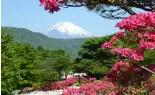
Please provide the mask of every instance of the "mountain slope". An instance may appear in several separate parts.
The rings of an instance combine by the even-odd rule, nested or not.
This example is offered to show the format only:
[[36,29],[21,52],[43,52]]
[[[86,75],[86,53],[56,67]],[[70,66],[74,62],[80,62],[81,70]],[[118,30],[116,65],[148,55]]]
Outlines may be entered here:
[[49,37],[54,38],[68,39],[77,38],[85,38],[92,37],[91,33],[90,33],[83,29],[75,25],[70,22],[60,22],[58,23],[57,23],[45,32],[44,34]]
[[71,53],[73,58],[77,57],[78,56],[77,53],[80,47],[84,42],[86,39],[87,38],[71,39],[54,39],[46,36],[40,33],[33,32],[24,28],[7,27],[2,27],[2,29],[6,29],[10,28],[12,30],[12,34],[15,38],[16,41],[22,43],[28,43],[34,46],[35,47],[41,46],[45,48],[46,49],[64,49]]

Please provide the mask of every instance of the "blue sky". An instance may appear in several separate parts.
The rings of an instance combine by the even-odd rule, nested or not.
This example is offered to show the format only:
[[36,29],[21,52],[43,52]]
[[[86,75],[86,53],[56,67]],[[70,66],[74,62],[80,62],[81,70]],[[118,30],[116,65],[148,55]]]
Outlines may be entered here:
[[105,19],[101,17],[93,12],[88,11],[87,9],[83,7],[81,8],[61,8],[61,11],[58,12],[53,14],[48,13],[48,11],[43,10],[43,6],[38,6],[40,5],[39,0],[3,0],[1,1],[2,7],[1,6],[2,12],[2,19],[1,17],[2,22],[2,26],[10,26],[15,27],[26,28],[33,31],[34,32],[44,32],[52,26],[58,22],[71,22],[76,25],[86,30],[91,33],[95,36],[103,36],[106,34],[110,34],[118,32],[118,28],[115,27],[115,24],[120,20],[113,20]]

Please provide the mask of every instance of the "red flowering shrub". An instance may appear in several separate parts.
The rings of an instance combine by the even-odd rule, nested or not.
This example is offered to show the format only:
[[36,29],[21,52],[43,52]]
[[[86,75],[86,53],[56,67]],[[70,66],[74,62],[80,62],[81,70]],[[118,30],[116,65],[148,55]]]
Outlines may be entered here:
[[97,79],[95,78],[88,78],[82,77],[78,78],[72,77],[70,78],[65,79],[67,80],[62,81],[52,82],[48,83],[45,85],[44,86],[42,89],[47,91],[50,90],[54,90],[65,89],[71,86],[75,83],[80,83],[82,85],[89,83],[91,83],[95,81]]
[[[125,31],[126,32],[118,32],[110,41],[103,44],[102,47],[104,49],[111,49],[112,53],[117,55],[121,56],[121,60],[120,61],[115,63],[113,68],[112,71],[107,74],[107,78],[106,79],[115,83],[126,85],[125,88],[126,88],[125,92],[130,93],[139,93],[140,95],[140,91],[145,90],[141,87],[141,82],[143,82],[147,84],[144,86],[149,89],[150,89],[154,86],[152,86],[152,82],[147,83],[150,79],[150,78],[152,74],[155,70],[155,66],[153,65],[147,66],[143,66],[143,68],[142,69],[142,64],[139,63],[143,60],[144,60],[144,52],[150,50],[154,50],[155,48],[155,12],[150,12],[148,13],[142,13],[134,15],[131,16],[127,18],[116,24],[116,26]],[[136,48],[127,48],[115,47],[115,45],[114,45],[117,40],[120,40],[126,37],[130,33],[132,41],[129,38],[130,43],[133,42],[138,42],[139,44],[140,45]],[[135,85],[140,88],[138,88],[132,87],[132,90],[130,86],[130,85],[134,86]],[[134,37],[132,40],[132,35]]]
[[72,78],[67,78],[67,79],[63,81],[51,82],[46,84],[42,89],[45,90],[53,90],[64,89],[72,85],[77,82],[78,82],[78,79],[74,77],[70,77]]
[[76,88],[68,88],[65,92],[64,90],[63,95],[75,95],[73,94],[78,95],[83,95],[81,94],[88,95],[98,95],[100,92],[100,94],[109,95],[116,95],[116,92],[114,92],[115,88],[116,88],[114,84],[110,82],[106,81],[102,81],[98,82],[88,83],[87,84],[80,86],[82,87]]
[[[63,95],[83,95],[81,94],[88,95],[116,95],[122,95],[126,94],[133,95],[143,95],[149,93],[150,95],[154,95],[155,91],[154,90],[154,86],[153,86],[155,83],[153,82],[155,79],[151,80],[152,73],[155,71],[155,66],[153,65],[147,66],[143,66],[139,63],[144,59],[144,52],[147,50],[154,50],[155,48],[155,12],[152,12],[148,13],[142,13],[134,15],[131,16],[127,18],[116,24],[116,26],[125,31],[126,32],[120,32],[116,33],[114,37],[108,42],[104,43],[101,47],[104,49],[111,49],[112,53],[121,56],[121,60],[115,63],[111,72],[109,72],[102,82],[99,82],[87,83],[78,88],[74,89],[75,88],[68,88],[68,89],[64,91]],[[136,48],[127,48],[117,47],[116,48],[115,43],[117,40],[121,40],[127,36],[129,33],[132,37],[128,40],[131,42],[138,42],[139,46]],[[134,37],[133,39],[131,38]]]

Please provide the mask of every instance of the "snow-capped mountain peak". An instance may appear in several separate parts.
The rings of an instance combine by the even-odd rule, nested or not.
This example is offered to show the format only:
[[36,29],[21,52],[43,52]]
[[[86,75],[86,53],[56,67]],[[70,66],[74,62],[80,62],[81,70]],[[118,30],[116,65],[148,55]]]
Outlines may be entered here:
[[81,38],[92,37],[91,33],[90,33],[83,29],[75,25],[70,22],[60,22],[58,23],[57,23],[47,31],[44,33],[46,35],[53,38],[55,38],[68,39],[73,38]]

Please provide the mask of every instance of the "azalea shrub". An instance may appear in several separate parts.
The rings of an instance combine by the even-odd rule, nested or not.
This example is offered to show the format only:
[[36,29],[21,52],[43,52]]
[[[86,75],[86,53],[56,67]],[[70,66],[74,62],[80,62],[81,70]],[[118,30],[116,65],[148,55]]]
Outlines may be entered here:
[[73,94],[78,95],[97,95],[97,93],[100,94],[104,95],[105,94],[112,93],[116,93],[113,91],[117,88],[116,87],[112,82],[104,81],[96,81],[98,82],[93,81],[95,82],[85,84],[83,85],[78,88],[72,88],[74,87],[69,88],[63,92],[63,95],[75,95]]
[[[137,88],[138,89],[142,89],[142,82],[146,84],[146,86],[149,81],[149,85],[153,85],[154,82],[150,82],[150,79],[155,70],[155,65],[152,63],[147,63],[151,65],[146,65],[140,63],[144,60],[145,60],[145,56],[144,53],[150,50],[153,50],[154,53],[155,51],[154,52],[155,46],[155,12],[151,12],[147,13],[141,13],[134,15],[127,17],[129,18],[124,19],[120,22],[115,25],[120,28],[121,31],[115,34],[115,35],[110,41],[103,44],[102,47],[104,49],[110,49],[112,53],[113,54],[118,55],[120,58],[120,60],[114,64],[112,71],[108,73],[106,77],[111,81],[119,84],[127,86],[125,87],[132,85],[132,88],[135,84]],[[128,43],[137,43],[137,46],[132,47],[119,47],[115,46],[115,42],[116,44],[118,40],[122,40],[127,38],[128,39]]]
[[71,77],[69,78],[68,78],[62,81],[52,82],[54,81],[47,82],[42,88],[42,90],[47,91],[54,90],[65,89],[71,86],[75,86],[73,85],[77,86],[74,84],[78,83],[80,85],[84,85],[85,84],[94,82],[96,79],[97,78],[91,78],[81,77],[77,78],[75,77]]
[[[78,88],[68,88],[68,89],[64,91],[63,95],[115,95],[127,95],[125,94],[134,95],[155,95],[155,77],[154,79],[155,64],[151,63],[141,64],[144,59],[145,61],[145,52],[149,51],[153,51],[154,53],[155,45],[155,12],[150,12],[146,13],[141,13],[134,15],[130,16],[115,25],[120,28],[120,31],[114,35],[112,39],[108,42],[104,43],[101,47],[105,50],[111,50],[111,53],[119,56],[119,58],[118,62],[114,63],[114,65],[111,71],[111,72],[108,73],[104,79],[104,80],[97,82],[87,83],[83,85]],[[129,44],[130,42],[131,46],[127,47],[124,46],[126,45],[117,46],[116,43],[127,38],[127,40]],[[132,42],[133,44],[137,43],[137,45],[133,46],[132,47]]]
[[84,84],[83,84],[79,87],[69,87],[65,88],[62,95],[127,95],[125,94],[130,95],[154,95],[155,93],[155,85],[153,85],[154,82],[152,81],[155,81],[155,78],[149,81],[145,82],[146,81],[141,82],[141,85],[139,87],[136,85],[122,85],[118,83],[116,83],[109,81],[105,78],[104,80],[100,81],[96,81],[88,82]]
[[[107,77],[112,80],[118,82],[119,80],[124,81],[124,82],[133,80],[133,82],[141,80],[147,80],[151,75],[154,70],[155,66],[153,63],[149,66],[143,66],[143,64],[141,64],[141,61],[143,61],[145,56],[144,57],[144,52],[155,49],[155,13],[153,12],[149,13],[142,13],[131,16],[127,18],[116,24],[116,26],[123,30],[123,31],[116,33],[116,34],[110,41],[103,44],[102,47],[104,49],[111,49],[111,51],[112,53],[120,56],[120,60],[117,62],[115,64],[111,72],[107,74]],[[128,38],[130,34],[130,38],[127,39],[134,44],[135,43],[139,43],[137,47],[132,48],[124,47],[116,47],[115,44],[116,41],[124,38],[127,36]],[[136,75],[137,76],[139,75],[138,79],[135,79]]]

